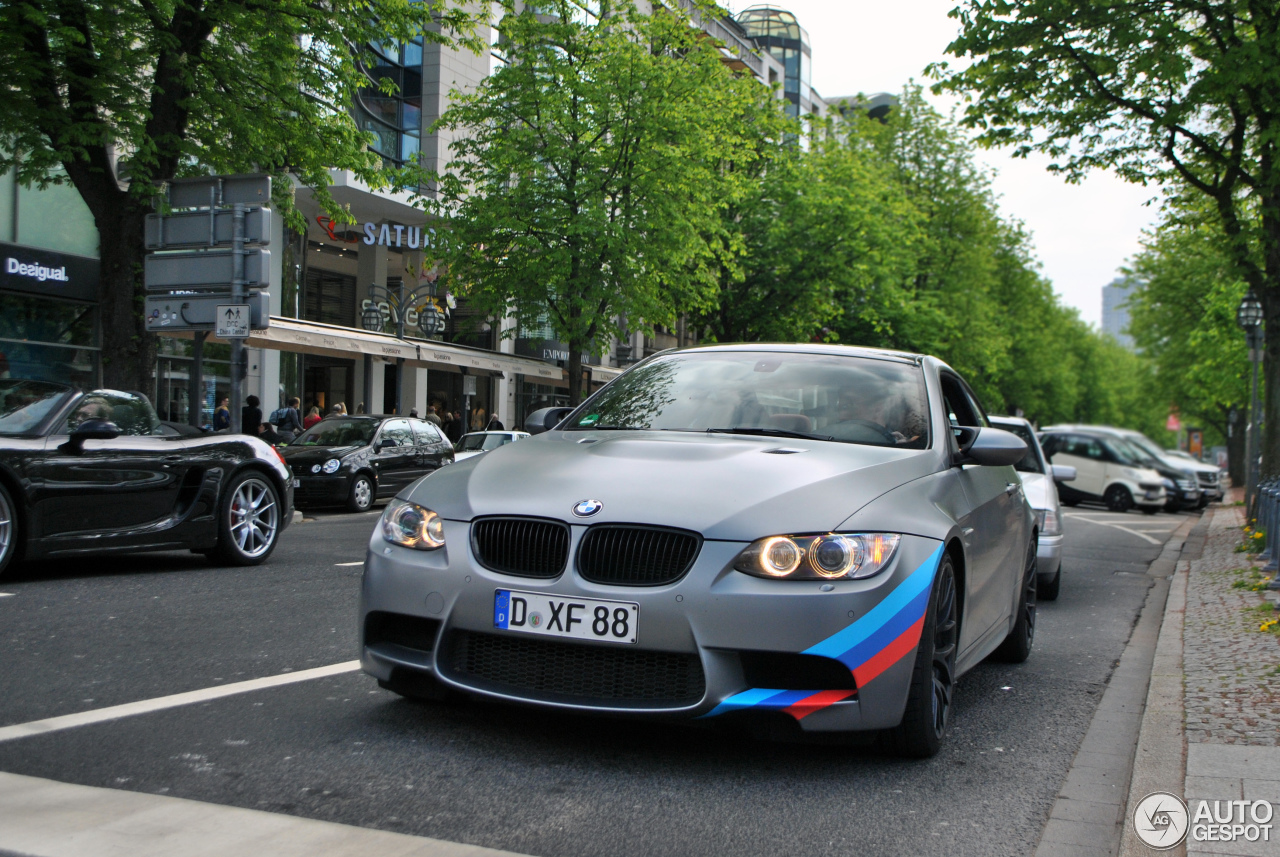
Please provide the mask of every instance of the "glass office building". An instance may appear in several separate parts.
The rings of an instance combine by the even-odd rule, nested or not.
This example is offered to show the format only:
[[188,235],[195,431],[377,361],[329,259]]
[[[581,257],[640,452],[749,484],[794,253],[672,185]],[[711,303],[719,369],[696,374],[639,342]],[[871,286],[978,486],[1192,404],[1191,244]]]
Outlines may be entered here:
[[787,102],[787,112],[794,117],[815,112],[815,97],[811,83],[812,52],[807,31],[801,27],[793,13],[771,5],[751,6],[738,15],[737,21],[756,43],[782,64],[784,71],[782,90]]

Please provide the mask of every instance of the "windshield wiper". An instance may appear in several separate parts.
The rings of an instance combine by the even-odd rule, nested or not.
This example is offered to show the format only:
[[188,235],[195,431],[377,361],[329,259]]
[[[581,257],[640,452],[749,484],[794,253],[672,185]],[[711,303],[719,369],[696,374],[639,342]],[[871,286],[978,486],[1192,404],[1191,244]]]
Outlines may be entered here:
[[834,437],[775,428],[745,427],[735,427],[731,428],[707,428],[705,433],[723,433],[743,435],[796,438],[829,441],[834,441]]

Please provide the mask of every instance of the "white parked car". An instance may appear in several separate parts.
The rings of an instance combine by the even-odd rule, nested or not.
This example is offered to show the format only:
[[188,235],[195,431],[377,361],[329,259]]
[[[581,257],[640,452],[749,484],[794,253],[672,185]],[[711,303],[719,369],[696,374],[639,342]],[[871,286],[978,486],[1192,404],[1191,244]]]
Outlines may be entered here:
[[1016,435],[1027,444],[1027,452],[1015,466],[1021,479],[1027,501],[1039,518],[1038,547],[1038,598],[1049,601],[1056,600],[1059,594],[1063,545],[1062,515],[1056,482],[1074,481],[1077,474],[1072,466],[1050,464],[1045,456],[1031,424],[1021,417],[990,416],[991,425]]
[[463,436],[455,448],[454,462],[459,462],[463,460],[530,436],[528,432],[518,431],[483,431],[469,433]]
[[1224,494],[1221,482],[1221,471],[1215,466],[1201,462],[1186,453],[1165,449],[1138,431],[1108,426],[1065,425],[1048,427],[1044,431],[1066,431],[1076,429],[1105,433],[1123,440],[1139,448],[1144,453],[1153,457],[1163,465],[1181,472],[1194,481],[1200,493],[1194,506],[1202,508],[1212,501],[1222,500]]
[[1059,485],[1061,500],[1064,504],[1073,506],[1082,501],[1101,501],[1112,511],[1123,512],[1135,507],[1148,514],[1155,514],[1163,508],[1167,500],[1165,478],[1158,472],[1144,466],[1136,451],[1131,449],[1127,443],[1111,434],[1093,429],[1050,430],[1042,433],[1040,437],[1043,450],[1053,464],[1063,464],[1076,468],[1077,478],[1069,485]]

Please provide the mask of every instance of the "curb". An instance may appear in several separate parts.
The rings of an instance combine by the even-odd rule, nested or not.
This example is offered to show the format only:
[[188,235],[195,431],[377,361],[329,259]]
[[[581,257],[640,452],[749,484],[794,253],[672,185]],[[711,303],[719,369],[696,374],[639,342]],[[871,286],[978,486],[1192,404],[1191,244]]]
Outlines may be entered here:
[[[1119,661],[1108,680],[1107,687],[1055,801],[1035,852],[1036,857],[1111,857],[1119,853],[1140,735],[1145,725],[1144,716],[1172,577],[1178,566],[1179,556],[1199,528],[1207,531],[1207,515],[1197,520],[1189,518],[1172,534],[1146,573],[1154,580],[1133,631]],[[1181,764],[1181,719],[1178,715],[1179,760]],[[1179,683],[1177,700],[1181,703],[1181,687]]]

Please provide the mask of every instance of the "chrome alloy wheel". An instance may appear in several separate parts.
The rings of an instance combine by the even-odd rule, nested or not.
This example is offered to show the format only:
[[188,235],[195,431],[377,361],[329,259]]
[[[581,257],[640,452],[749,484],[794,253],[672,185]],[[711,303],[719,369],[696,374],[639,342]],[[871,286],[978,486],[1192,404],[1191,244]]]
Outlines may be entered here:
[[4,568],[4,563],[13,549],[13,543],[15,531],[14,524],[14,514],[5,491],[0,491],[0,569]]
[[255,558],[268,552],[274,543],[279,527],[279,509],[271,487],[261,479],[252,477],[246,479],[237,486],[230,505],[230,531],[238,549],[246,558]]
[[353,488],[355,502],[361,509],[366,509],[372,504],[372,486],[368,479],[364,478],[358,478]]

